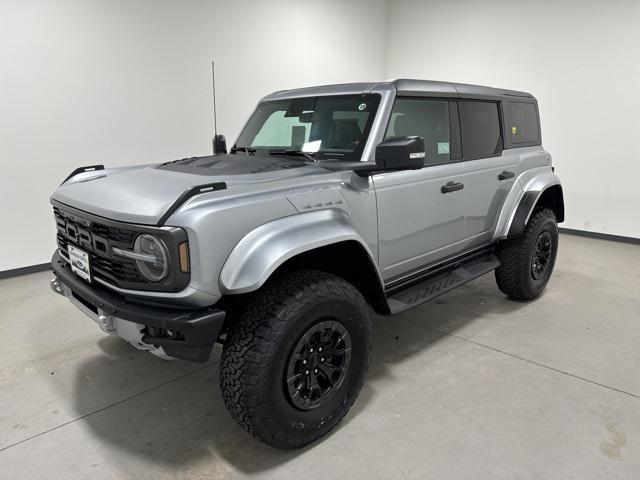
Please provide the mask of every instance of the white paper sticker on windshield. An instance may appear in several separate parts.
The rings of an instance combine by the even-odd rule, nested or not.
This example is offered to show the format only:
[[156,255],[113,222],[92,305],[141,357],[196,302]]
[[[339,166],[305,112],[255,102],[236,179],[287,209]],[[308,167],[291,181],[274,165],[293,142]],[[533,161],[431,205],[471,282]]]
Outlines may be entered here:
[[321,146],[322,140],[317,140],[315,141],[307,142],[303,144],[302,149],[303,152],[310,153],[315,153],[319,151]]
[[449,142],[439,142],[438,145],[438,154],[449,154],[450,152],[450,146]]

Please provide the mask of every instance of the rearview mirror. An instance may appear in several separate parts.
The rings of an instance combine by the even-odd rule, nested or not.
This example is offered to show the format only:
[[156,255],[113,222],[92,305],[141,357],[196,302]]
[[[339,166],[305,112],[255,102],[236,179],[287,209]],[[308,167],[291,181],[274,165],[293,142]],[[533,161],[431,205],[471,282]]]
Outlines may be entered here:
[[423,168],[425,160],[425,147],[423,137],[415,136],[407,136],[403,137],[391,137],[378,144],[376,148],[375,156],[377,167],[381,170],[394,170],[417,169]]

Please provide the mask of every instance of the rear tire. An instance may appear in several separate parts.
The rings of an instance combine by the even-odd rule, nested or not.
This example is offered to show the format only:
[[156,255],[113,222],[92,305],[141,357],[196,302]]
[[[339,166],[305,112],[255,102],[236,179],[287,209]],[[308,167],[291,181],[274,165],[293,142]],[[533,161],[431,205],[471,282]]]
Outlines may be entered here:
[[535,211],[532,215],[522,235],[503,243],[498,250],[497,255],[502,264],[495,272],[495,276],[499,289],[508,296],[518,300],[531,300],[539,296],[546,287],[554,268],[558,247],[558,230],[555,214],[549,209],[545,208]]
[[298,448],[317,440],[335,427],[346,414],[356,399],[366,376],[370,354],[371,324],[368,307],[361,293],[349,283],[339,277],[318,271],[297,271],[282,277],[264,287],[250,302],[230,331],[223,350],[220,371],[220,383],[224,402],[234,419],[245,429],[264,442],[274,447],[286,449]]

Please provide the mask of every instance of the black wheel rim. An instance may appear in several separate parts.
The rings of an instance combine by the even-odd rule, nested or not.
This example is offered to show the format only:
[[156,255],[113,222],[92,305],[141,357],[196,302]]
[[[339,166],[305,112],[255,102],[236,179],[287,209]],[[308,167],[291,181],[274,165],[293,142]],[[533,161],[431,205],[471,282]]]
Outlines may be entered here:
[[548,270],[551,262],[553,246],[552,238],[550,232],[544,231],[538,237],[535,246],[532,259],[531,268],[531,272],[534,279],[538,280],[544,277]]
[[320,406],[331,398],[339,388],[346,375],[351,358],[351,339],[347,330],[340,322],[333,320],[325,320],[314,325],[304,333],[291,352],[285,378],[286,390],[293,405],[301,410],[312,410]]

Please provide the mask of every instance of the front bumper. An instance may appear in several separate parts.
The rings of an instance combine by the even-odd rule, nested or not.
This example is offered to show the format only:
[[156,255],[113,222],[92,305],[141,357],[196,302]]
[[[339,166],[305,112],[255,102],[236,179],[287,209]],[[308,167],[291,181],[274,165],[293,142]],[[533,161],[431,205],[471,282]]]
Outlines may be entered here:
[[191,310],[164,308],[147,305],[114,293],[101,286],[88,283],[73,273],[67,263],[56,249],[51,264],[55,277],[52,281],[52,288],[55,292],[66,296],[81,310],[96,321],[104,331],[122,336],[137,347],[149,350],[162,350],[169,356],[199,362],[206,362],[210,355],[212,348],[221,332],[225,317],[225,311],[215,308]]

